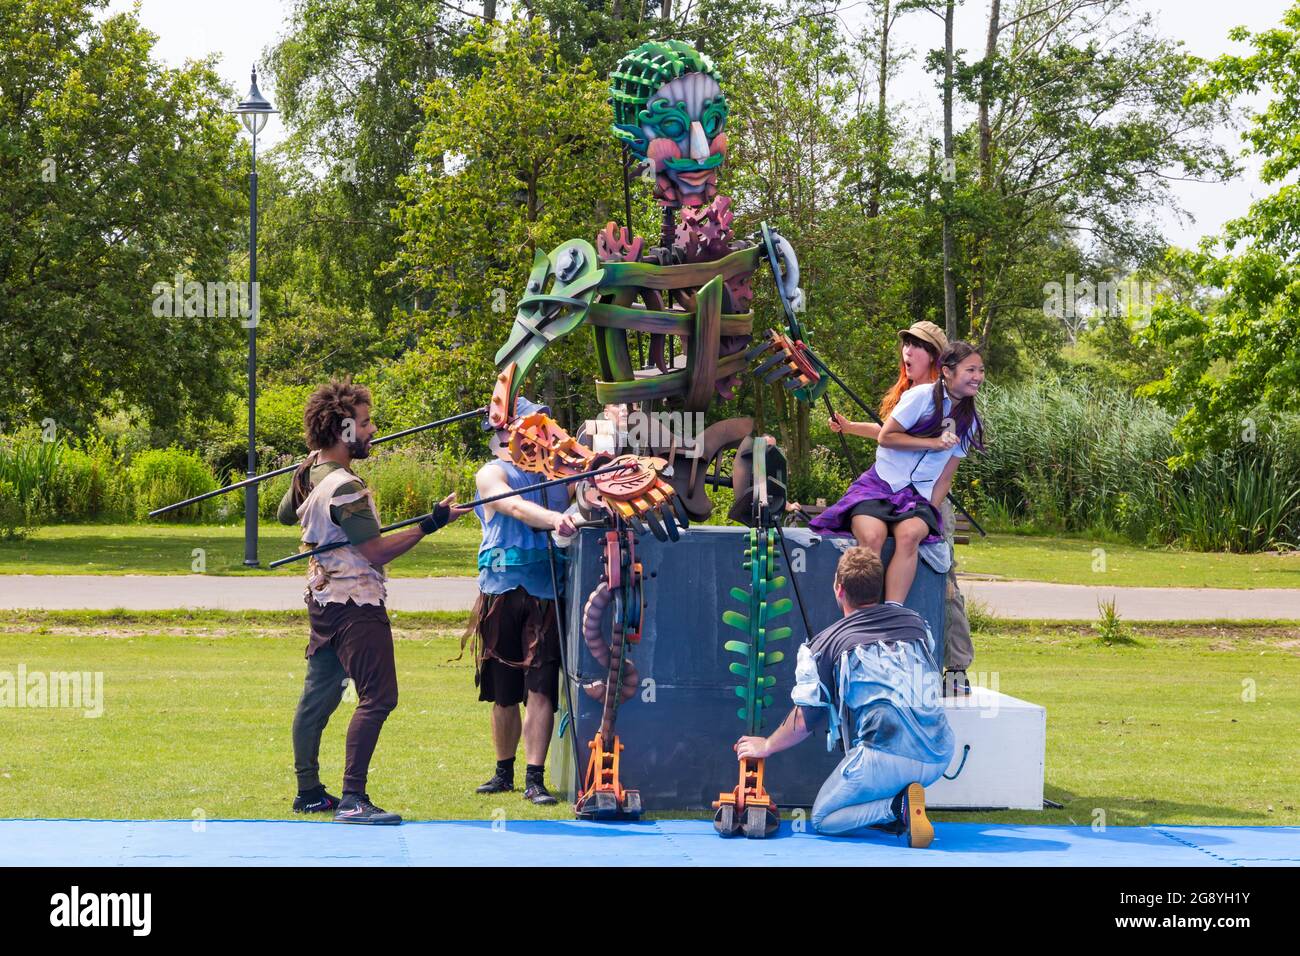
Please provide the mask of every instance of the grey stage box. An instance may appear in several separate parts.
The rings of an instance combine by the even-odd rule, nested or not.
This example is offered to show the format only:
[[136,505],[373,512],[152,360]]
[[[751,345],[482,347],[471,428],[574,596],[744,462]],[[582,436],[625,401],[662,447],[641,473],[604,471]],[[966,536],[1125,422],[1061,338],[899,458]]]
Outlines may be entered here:
[[[619,708],[616,731],[624,747],[620,776],[624,787],[640,790],[644,810],[708,809],[719,793],[737,785],[737,762],[731,746],[745,729],[736,713],[740,700],[733,690],[739,680],[727,668],[738,656],[723,650],[725,640],[743,638],[742,632],[721,623],[724,610],[747,610],[730,596],[731,587],[749,588],[749,573],[741,568],[750,529],[743,527],[692,526],[677,543],[662,543],[645,534],[638,541],[647,607],[641,641],[629,651],[643,682],[641,692]],[[796,577],[813,633],[831,625],[840,615],[831,590],[840,553],[854,542],[848,536],[821,536],[801,527],[783,530],[793,563],[804,570],[790,573],[778,546],[779,566],[786,577]],[[586,681],[606,676],[587,650],[580,631],[582,605],[600,578],[603,531],[586,527],[568,550],[565,656],[574,675]],[[781,806],[809,806],[840,754],[826,751],[824,733],[767,760],[766,787]],[[774,595],[793,599],[795,608],[769,625],[792,627],[792,636],[769,647],[785,651],[785,659],[767,672],[776,674],[772,709],[765,712],[763,733],[770,733],[789,711],[797,648],[807,637],[792,583]],[[942,653],[945,578],[921,561],[906,603],[926,619]],[[581,772],[585,772],[588,749],[599,723],[601,705],[572,684]],[[552,778],[573,798],[573,747],[567,737],[552,741]],[[886,564],[892,552],[892,538],[885,546]]]

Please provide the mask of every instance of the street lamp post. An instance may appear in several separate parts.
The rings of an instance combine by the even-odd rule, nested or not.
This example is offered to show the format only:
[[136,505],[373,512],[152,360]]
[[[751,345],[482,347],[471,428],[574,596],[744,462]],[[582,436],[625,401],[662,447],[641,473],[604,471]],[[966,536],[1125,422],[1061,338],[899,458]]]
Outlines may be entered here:
[[[256,422],[256,333],[259,316],[260,299],[257,281],[257,138],[272,114],[277,112],[258,90],[256,69],[254,65],[249,95],[234,111],[252,136],[252,166],[249,177],[250,198],[249,271],[249,299],[251,306],[251,316],[244,323],[248,330],[247,382],[248,386],[248,431],[247,476],[252,479],[257,473],[255,434]],[[259,565],[257,550],[258,518],[258,490],[256,484],[251,484],[245,491],[245,547],[244,566],[255,567]]]

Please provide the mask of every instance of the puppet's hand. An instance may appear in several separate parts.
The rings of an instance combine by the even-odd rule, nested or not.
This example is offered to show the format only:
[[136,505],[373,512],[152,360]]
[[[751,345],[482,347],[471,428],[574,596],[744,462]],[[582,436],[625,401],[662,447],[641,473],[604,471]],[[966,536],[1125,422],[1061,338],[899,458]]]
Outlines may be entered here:
[[594,479],[594,484],[609,510],[621,516],[639,535],[648,527],[660,541],[679,540],[681,530],[690,525],[683,505],[673,488],[659,476],[667,464],[664,459],[626,455],[618,458],[610,464],[622,464],[626,466],[623,470],[601,475]]
[[767,383],[781,382],[788,390],[795,391],[812,388],[819,384],[820,376],[809,356],[809,351],[802,341],[797,341],[776,330],[769,330],[762,341],[749,350],[747,356],[751,361],[763,356],[764,361],[754,370],[754,374],[763,376]]

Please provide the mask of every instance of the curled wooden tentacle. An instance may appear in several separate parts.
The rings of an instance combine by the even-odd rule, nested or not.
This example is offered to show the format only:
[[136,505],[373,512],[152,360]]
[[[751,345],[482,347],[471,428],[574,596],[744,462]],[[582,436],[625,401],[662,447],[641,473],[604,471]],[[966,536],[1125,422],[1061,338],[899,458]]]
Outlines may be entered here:
[[609,667],[609,649],[602,635],[602,622],[605,609],[613,598],[606,581],[603,577],[589,597],[584,607],[582,631],[584,639],[590,652],[600,667]]
[[684,529],[690,521],[701,522],[707,519],[712,512],[713,504],[706,491],[706,475],[710,472],[719,473],[719,458],[726,451],[737,447],[753,430],[753,418],[729,418],[708,426],[697,440],[698,460],[676,462],[669,481],[676,493],[673,509],[682,508],[686,520],[678,521]]
[[[651,333],[649,337],[649,348],[647,361],[662,373],[669,371],[666,356],[666,336],[662,333]],[[643,299],[648,310],[662,310],[664,306],[663,295],[657,290],[643,290]]]
[[[607,582],[603,577],[584,605],[582,630],[584,641],[600,668],[609,668],[611,656],[611,647],[604,639],[602,627],[605,609],[613,598]],[[635,696],[639,683],[639,675],[633,662],[625,656],[620,700],[626,701]],[[583,689],[593,700],[604,700],[607,683],[604,679],[584,685]],[[621,636],[616,636],[617,640],[621,641]]]
[[661,333],[652,333],[650,337],[649,359],[658,370],[665,373],[669,371],[665,350],[666,336]]

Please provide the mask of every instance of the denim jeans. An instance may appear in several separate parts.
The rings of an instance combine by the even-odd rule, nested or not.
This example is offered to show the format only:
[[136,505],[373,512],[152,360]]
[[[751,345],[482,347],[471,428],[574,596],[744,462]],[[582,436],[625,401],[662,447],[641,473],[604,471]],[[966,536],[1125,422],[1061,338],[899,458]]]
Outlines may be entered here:
[[850,835],[871,825],[890,821],[895,817],[890,805],[897,794],[914,781],[928,786],[938,779],[946,769],[946,764],[932,764],[874,749],[863,744],[855,745],[822,785],[813,807],[810,821],[815,831],[830,835]]

